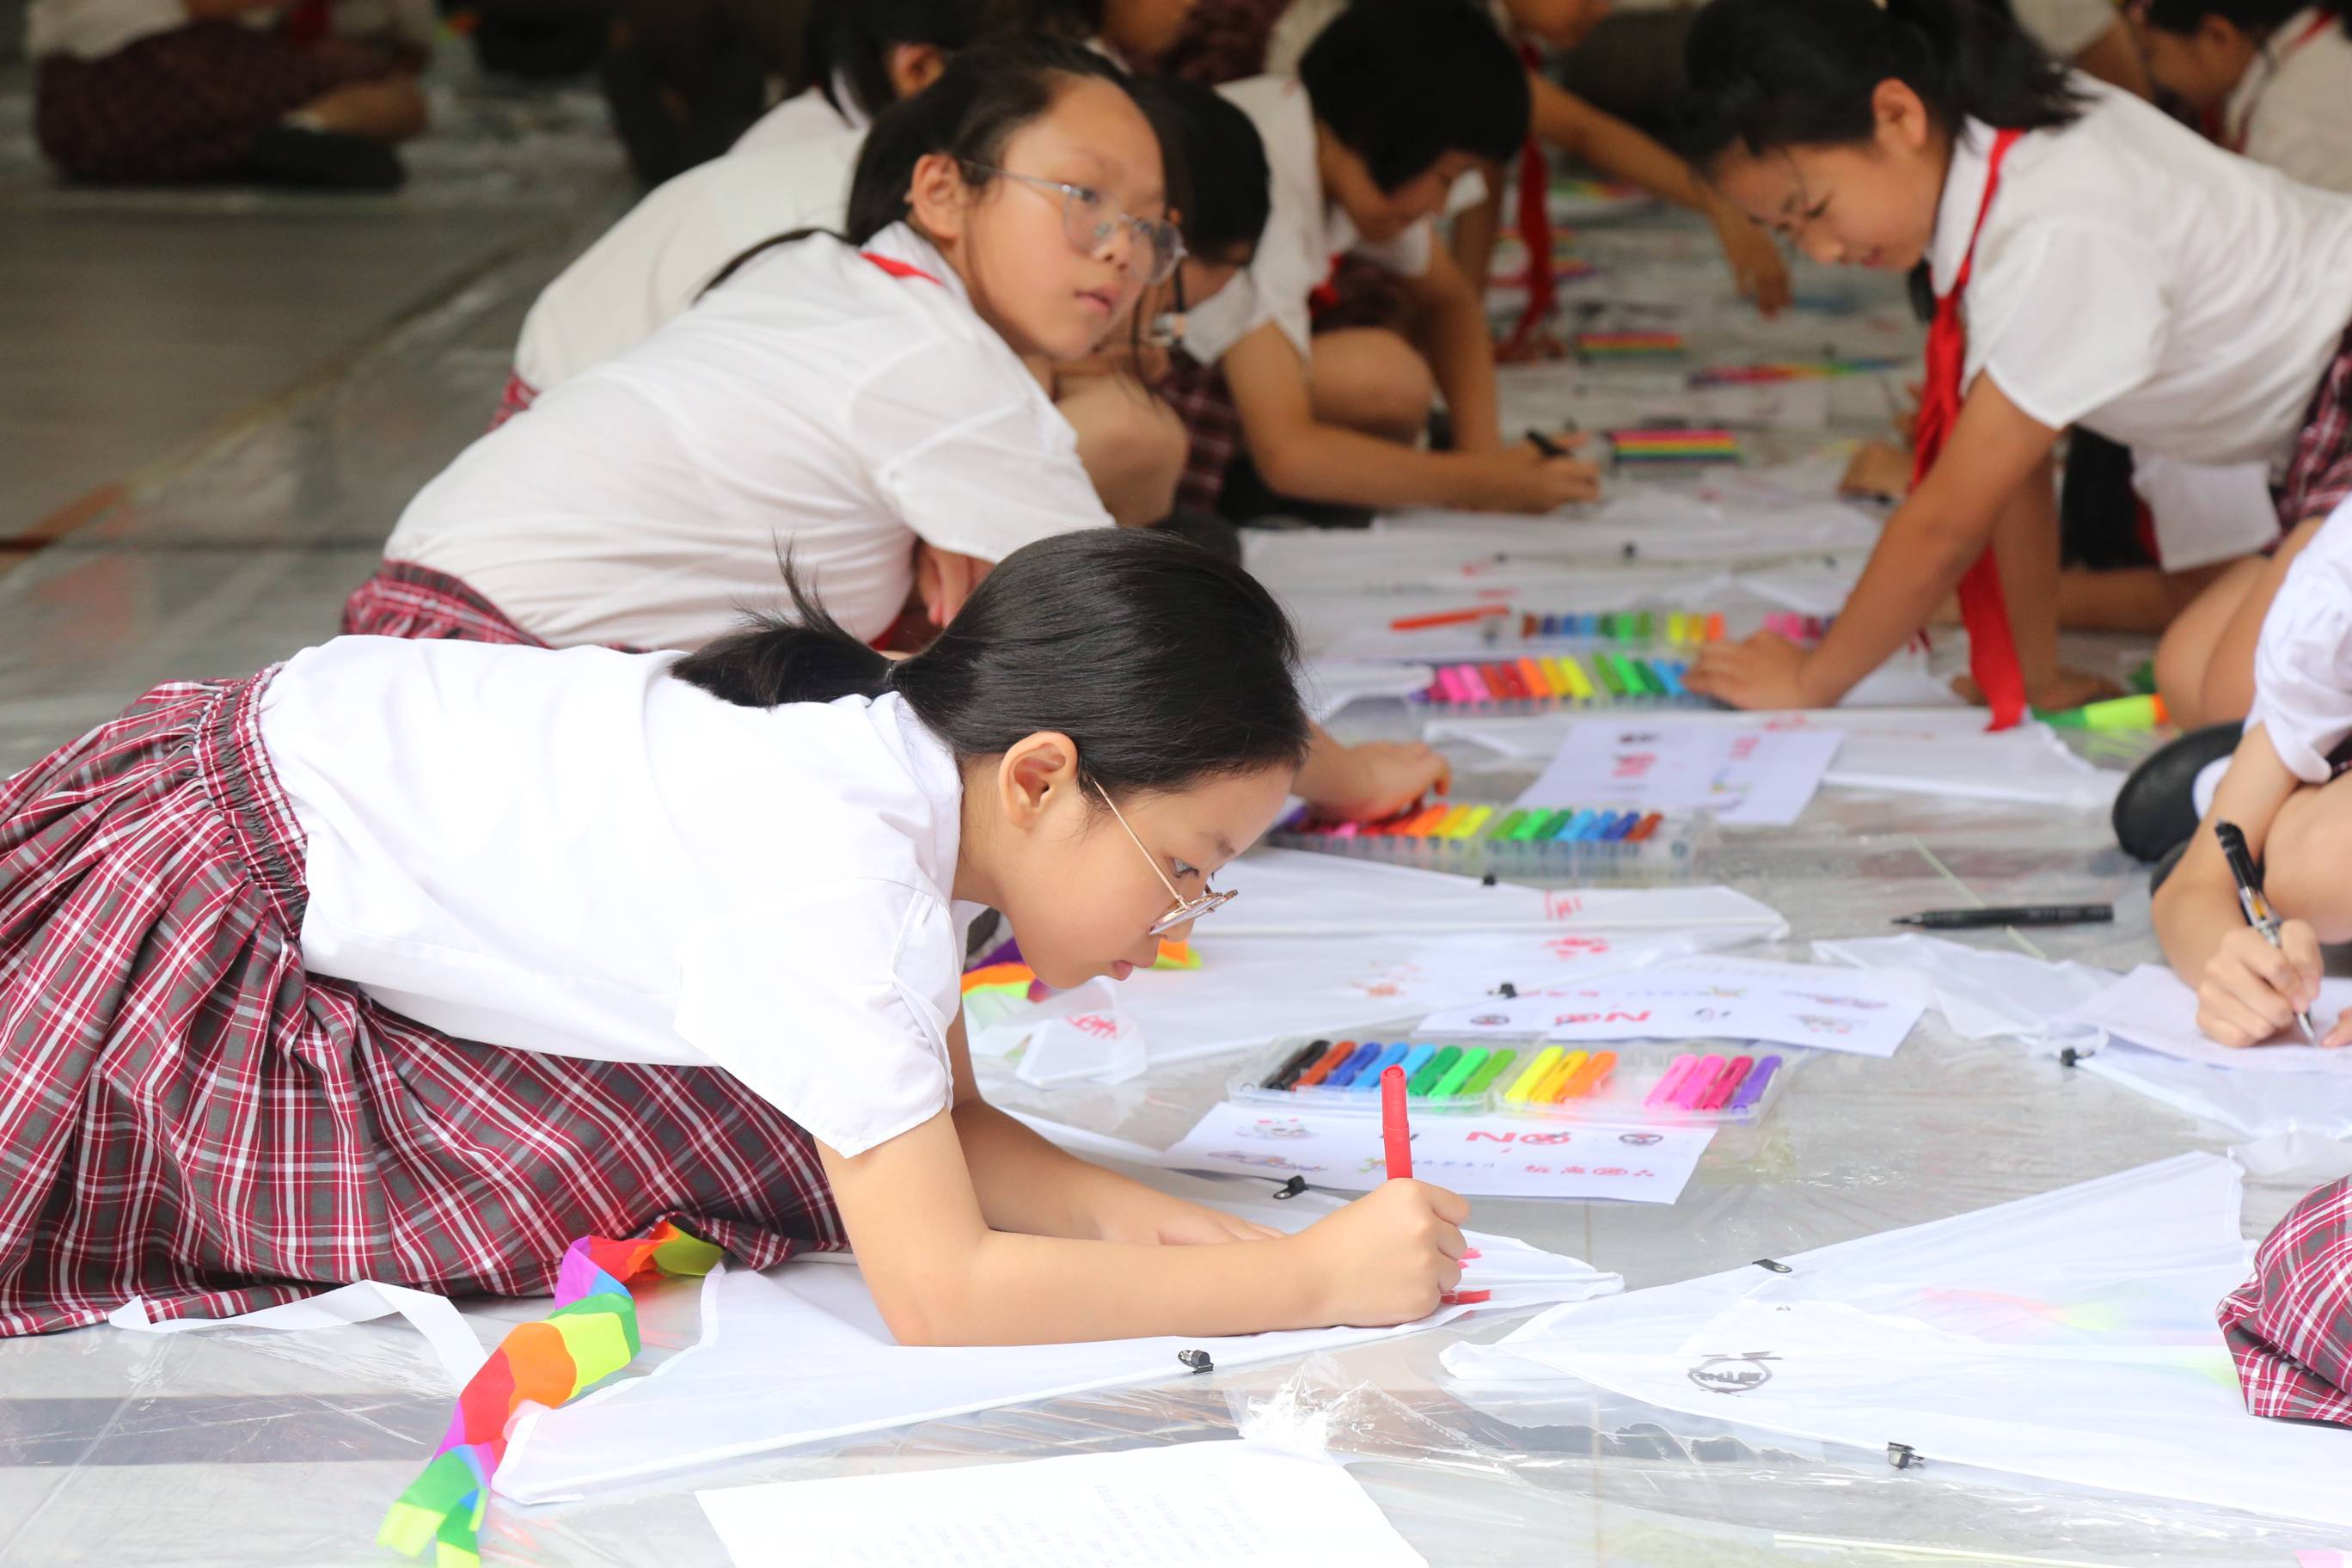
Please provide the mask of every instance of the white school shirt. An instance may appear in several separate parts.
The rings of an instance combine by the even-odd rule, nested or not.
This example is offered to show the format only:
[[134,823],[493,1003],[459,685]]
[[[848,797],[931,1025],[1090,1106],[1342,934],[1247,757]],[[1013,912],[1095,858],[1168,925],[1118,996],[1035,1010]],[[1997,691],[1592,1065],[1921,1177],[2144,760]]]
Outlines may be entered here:
[[1246,272],[1188,313],[1183,344],[1191,356],[1204,365],[1221,358],[1235,343],[1266,321],[1276,324],[1304,360],[1310,356],[1312,330],[1308,294],[1327,281],[1337,257],[1360,255],[1403,276],[1420,277],[1432,264],[1434,239],[1426,219],[1385,242],[1362,241],[1343,209],[1326,200],[1316,164],[1315,119],[1306,92],[1295,78],[1263,75],[1217,88],[1249,117],[1260,134],[1270,170],[1270,213],[1255,258]]
[[980,907],[950,902],[960,839],[961,778],[953,755],[895,694],[765,709],[735,707],[668,674],[677,657],[350,637],[297,654],[270,682],[260,710],[261,741],[306,837],[308,901],[300,935],[306,970],[355,984],[393,1011],[464,1040],[583,1059],[721,1067],[833,1149],[853,1155],[937,1115],[952,1099],[946,1034],[959,1009],[963,931]]
[[[2074,125],[2024,134],[2011,150],[1979,246],[1965,303],[1968,341],[1964,387],[1988,369],[2009,399],[2036,421],[2059,429],[2077,423],[2139,450],[2203,464],[2284,461],[2303,425],[2305,409],[2352,317],[2352,199],[2315,190],[2224,152],[2139,99],[2075,75],[2089,106]],[[1954,147],[1929,253],[1937,291],[1948,290],[1980,206],[1993,132],[1972,120]]]
[[2315,6],[2303,9],[2275,28],[2225,103],[2222,119],[2224,144],[2305,184],[2338,192],[2352,192],[2352,43],[2340,20]]
[[67,55],[84,59],[101,58],[145,37],[191,26],[191,18],[181,0],[32,0],[26,12],[26,56],[35,61],[52,55]]
[[863,132],[835,130],[817,136],[708,161],[657,186],[545,288],[525,319],[516,353],[516,374],[534,392],[543,394],[581,373],[636,346],[667,321],[688,310],[726,264],[765,239],[805,228],[841,229]]
[[729,156],[793,144],[814,138],[849,132],[863,132],[872,122],[857,108],[845,82],[837,74],[833,85],[840,108],[814,87],[772,107],[755,121],[730,147]]
[[1036,539],[1110,522],[1076,455],[1076,435],[1008,344],[972,311],[959,278],[929,245],[902,224],[877,235],[866,251],[929,274],[901,278],[828,236],[768,251],[634,350],[568,381],[468,448],[408,505],[386,546],[386,558],[431,567],[466,582],[528,631],[551,644],[692,648],[730,628],[744,609],[782,606],[779,552],[789,545],[804,580],[846,628],[868,641],[893,625],[911,589],[916,540],[992,563]]
[[2332,775],[2327,755],[2352,735],[2352,500],[2339,505],[2292,563],[2263,622],[2255,651],[2254,692],[2247,723],[2263,725],[2277,754],[2293,773],[2306,784],[2325,784]]

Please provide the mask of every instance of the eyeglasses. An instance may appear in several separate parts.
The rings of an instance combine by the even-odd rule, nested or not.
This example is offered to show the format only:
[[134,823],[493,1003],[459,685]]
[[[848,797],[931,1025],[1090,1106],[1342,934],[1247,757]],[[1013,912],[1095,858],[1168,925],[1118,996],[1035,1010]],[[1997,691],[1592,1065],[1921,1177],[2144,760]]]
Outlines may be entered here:
[[992,165],[972,162],[967,167],[1001,176],[1045,194],[1059,194],[1062,203],[1063,225],[1066,238],[1079,252],[1092,256],[1104,248],[1122,227],[1129,233],[1132,247],[1126,265],[1129,271],[1141,275],[1148,285],[1163,281],[1173,272],[1186,253],[1179,230],[1170,222],[1134,216],[1113,206],[1107,196],[1090,187],[1018,174]]
[[1160,868],[1157,858],[1134,832],[1106,791],[1097,784],[1097,790],[1132,841],[1145,856],[1154,872],[1175,901],[1175,907],[1149,928],[1149,934],[1154,937],[1221,908],[1237,895],[1237,889],[1219,891],[1208,888],[1203,876],[1203,893],[1192,899],[1185,900]]

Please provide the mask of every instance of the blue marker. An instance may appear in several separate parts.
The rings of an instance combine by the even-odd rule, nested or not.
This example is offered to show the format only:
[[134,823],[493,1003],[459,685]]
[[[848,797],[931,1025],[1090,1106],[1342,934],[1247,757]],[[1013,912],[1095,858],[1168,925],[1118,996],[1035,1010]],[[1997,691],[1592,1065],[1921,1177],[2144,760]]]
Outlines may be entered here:
[[1339,1089],[1347,1088],[1360,1070],[1380,1054],[1384,1047],[1377,1042],[1366,1042],[1359,1046],[1354,1053],[1325,1079],[1325,1087]]
[[1641,814],[1629,811],[1617,820],[1612,823],[1604,836],[1605,841],[1613,843],[1622,841],[1624,837],[1641,819]]
[[1665,687],[1667,696],[1676,699],[1684,698],[1686,694],[1682,677],[1688,665],[1662,661],[1654,661],[1652,668]]
[[1412,1046],[1410,1052],[1399,1064],[1402,1068],[1408,1084],[1436,1053],[1439,1047],[1431,1044]]
[[1403,1060],[1410,1048],[1409,1044],[1398,1043],[1383,1047],[1370,1063],[1357,1073],[1346,1087],[1352,1092],[1368,1093],[1377,1091],[1381,1075],[1386,1068]]

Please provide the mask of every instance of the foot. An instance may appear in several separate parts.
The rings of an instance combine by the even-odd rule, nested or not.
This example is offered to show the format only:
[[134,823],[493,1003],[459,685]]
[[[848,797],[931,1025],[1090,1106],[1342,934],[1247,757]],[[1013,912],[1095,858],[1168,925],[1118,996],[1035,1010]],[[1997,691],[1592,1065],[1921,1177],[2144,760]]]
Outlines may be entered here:
[[[2028,691],[2028,701],[2034,709],[2053,711],[2126,695],[2123,687],[2110,679],[2061,668],[2054,676]],[[1972,677],[1963,674],[1951,680],[1952,689],[1970,704],[1984,705],[1983,692]]]

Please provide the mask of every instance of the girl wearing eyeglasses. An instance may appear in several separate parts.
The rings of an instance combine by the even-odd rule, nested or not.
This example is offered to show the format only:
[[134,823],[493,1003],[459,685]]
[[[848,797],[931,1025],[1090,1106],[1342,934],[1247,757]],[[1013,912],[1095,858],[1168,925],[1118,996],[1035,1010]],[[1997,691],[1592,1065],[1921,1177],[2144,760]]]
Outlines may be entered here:
[[905,1343],[1046,1342],[1410,1321],[1459,1279],[1465,1205],[1450,1192],[1400,1180],[1290,1238],[1150,1190],[1058,1151],[978,1098],[959,1011],[964,930],[983,904],[1003,911],[1039,976],[1056,987],[1127,975],[1220,901],[1210,878],[1275,818],[1308,743],[1290,626],[1269,595],[1235,565],[1156,531],[1066,532],[1013,552],[931,646],[899,662],[870,650],[789,581],[794,617],[759,619],[687,655],[341,637],[248,679],[170,685],[0,786],[0,1335],[90,1324],[136,1295],[163,1316],[225,1316],[362,1278],[456,1293],[543,1293],[571,1237],[633,1235],[668,1218],[759,1268],[803,1250],[854,1249],[887,1324]]

